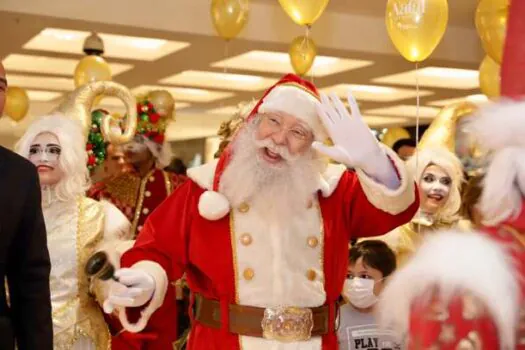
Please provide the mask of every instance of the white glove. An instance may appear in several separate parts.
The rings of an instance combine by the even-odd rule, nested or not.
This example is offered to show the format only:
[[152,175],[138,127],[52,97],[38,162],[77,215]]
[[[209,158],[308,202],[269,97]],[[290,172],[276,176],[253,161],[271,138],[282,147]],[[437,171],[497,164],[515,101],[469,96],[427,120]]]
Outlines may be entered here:
[[104,301],[103,308],[105,312],[109,314],[112,313],[115,307],[137,307],[142,306],[150,300],[155,290],[155,279],[149,274],[141,269],[125,268],[115,271],[115,276],[120,282],[113,282],[110,288],[108,298]]
[[334,160],[353,168],[360,168],[366,173],[385,185],[390,188],[397,188],[400,183],[394,168],[361,116],[357,102],[350,92],[348,94],[348,102],[351,111],[351,115],[338,97],[333,93],[330,100],[325,94],[321,94],[321,103],[317,105],[317,111],[328,133],[335,146],[328,146],[316,141],[312,145],[316,150],[327,155]]

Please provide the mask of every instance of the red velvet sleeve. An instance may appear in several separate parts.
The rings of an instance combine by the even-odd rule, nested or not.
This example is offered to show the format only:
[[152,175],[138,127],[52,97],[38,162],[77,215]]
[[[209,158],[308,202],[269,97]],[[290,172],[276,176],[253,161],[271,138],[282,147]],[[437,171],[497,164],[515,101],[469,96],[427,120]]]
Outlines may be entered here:
[[349,239],[361,237],[369,237],[382,235],[410,221],[418,210],[419,206],[419,198],[416,186],[415,191],[415,200],[403,211],[395,215],[386,212],[372,204],[366,195],[356,173],[352,171],[347,171],[340,180],[337,191],[341,191],[344,214],[346,218],[346,226],[350,235]]

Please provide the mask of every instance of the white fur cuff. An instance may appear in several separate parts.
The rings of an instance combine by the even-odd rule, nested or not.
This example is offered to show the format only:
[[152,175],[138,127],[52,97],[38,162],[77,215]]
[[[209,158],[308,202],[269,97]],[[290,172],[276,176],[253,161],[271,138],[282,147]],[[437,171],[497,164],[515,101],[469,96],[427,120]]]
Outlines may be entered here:
[[136,269],[140,269],[146,272],[152,276],[155,282],[155,290],[149,304],[142,310],[141,315],[137,323],[132,324],[128,321],[125,309],[122,309],[119,313],[119,318],[124,328],[128,331],[133,333],[137,333],[143,330],[146,326],[152,314],[163,304],[168,286],[168,280],[167,275],[163,268],[158,263],[151,261],[144,260],[136,263],[131,268]]
[[396,215],[406,210],[415,200],[414,185],[413,177],[408,172],[404,163],[393,151],[383,145],[382,147],[387,155],[393,162],[399,176],[401,184],[397,189],[393,190],[384,185],[377,182],[360,169],[356,170],[360,183],[367,198],[375,207],[393,215]]

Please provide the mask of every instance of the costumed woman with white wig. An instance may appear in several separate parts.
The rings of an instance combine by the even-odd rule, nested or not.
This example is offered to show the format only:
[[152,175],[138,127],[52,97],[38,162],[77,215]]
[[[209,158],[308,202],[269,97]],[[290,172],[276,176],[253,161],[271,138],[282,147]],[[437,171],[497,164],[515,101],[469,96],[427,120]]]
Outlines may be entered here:
[[92,254],[106,245],[114,245],[117,240],[125,239],[131,223],[116,207],[108,203],[95,201],[86,197],[85,192],[89,186],[89,175],[87,165],[86,138],[91,124],[90,109],[95,97],[99,95],[111,95],[119,97],[125,102],[130,118],[126,119],[126,131],[122,134],[117,134],[109,128],[110,120],[104,120],[103,131],[108,141],[116,143],[123,142],[133,135],[136,123],[135,102],[129,91],[119,84],[108,82],[99,82],[81,87],[73,92],[63,104],[51,115],[42,117],[31,124],[17,145],[17,152],[28,159],[37,167],[42,190],[42,206],[47,232],[49,249],[52,266],[50,280],[54,337],[54,349],[95,350],[111,348],[111,338],[101,310],[93,294],[102,293],[102,282],[92,283],[84,270],[87,261]]
[[461,206],[461,196],[460,191],[463,180],[464,181],[462,164],[456,155],[444,147],[432,147],[419,150],[416,156],[411,157],[407,162],[407,168],[419,185],[420,205],[418,212],[410,222],[382,236],[374,238],[385,241],[396,254],[399,266],[403,264],[418,248],[426,234],[442,229],[446,229],[456,226],[460,219],[458,212]]

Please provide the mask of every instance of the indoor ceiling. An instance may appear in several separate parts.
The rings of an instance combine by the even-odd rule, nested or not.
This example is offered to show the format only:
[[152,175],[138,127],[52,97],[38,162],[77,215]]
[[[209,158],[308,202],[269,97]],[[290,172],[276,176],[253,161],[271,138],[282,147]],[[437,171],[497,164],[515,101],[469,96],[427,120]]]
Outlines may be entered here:
[[[304,30],[298,28],[282,13],[277,0],[253,0],[250,20],[244,33],[227,45],[214,34],[209,17],[209,0],[158,0],[154,8],[145,10],[143,2],[116,0],[111,1],[128,5],[131,10],[119,12],[118,18],[99,12],[95,18],[88,8],[82,9],[78,2],[56,0],[56,7],[42,7],[38,0],[28,0],[23,9],[17,0],[3,0],[0,9],[0,57],[6,67],[9,84],[27,88],[31,101],[30,119],[18,125],[0,118],[0,133],[19,135],[32,117],[49,112],[73,86],[73,74],[76,63],[83,57],[82,44],[85,37],[96,31],[103,39],[106,47],[105,59],[111,64],[114,80],[127,86],[137,95],[158,88],[165,88],[173,94],[177,102],[177,121],[169,128],[168,139],[178,140],[214,135],[220,123],[231,115],[240,102],[260,97],[264,90],[292,69],[287,56],[288,43]],[[385,0],[332,0],[327,11],[312,30],[312,37],[317,43],[319,55],[309,76],[322,91],[335,93],[342,97],[350,90],[354,93],[370,126],[414,125],[416,121],[416,95],[414,64],[408,63],[391,47],[383,23]],[[476,101],[485,100],[479,94],[477,69],[482,57],[472,19],[476,0],[450,1],[450,25],[443,42],[432,57],[423,64],[418,73],[420,106],[417,111],[423,123],[429,123],[443,105],[466,98]],[[106,98],[101,105],[112,111],[121,112],[122,107],[118,101]],[[173,12],[173,22],[164,14],[173,3],[179,4],[177,13]],[[134,5],[142,7],[144,21],[138,22],[141,17]],[[103,4],[103,0],[93,0],[90,4]]]

